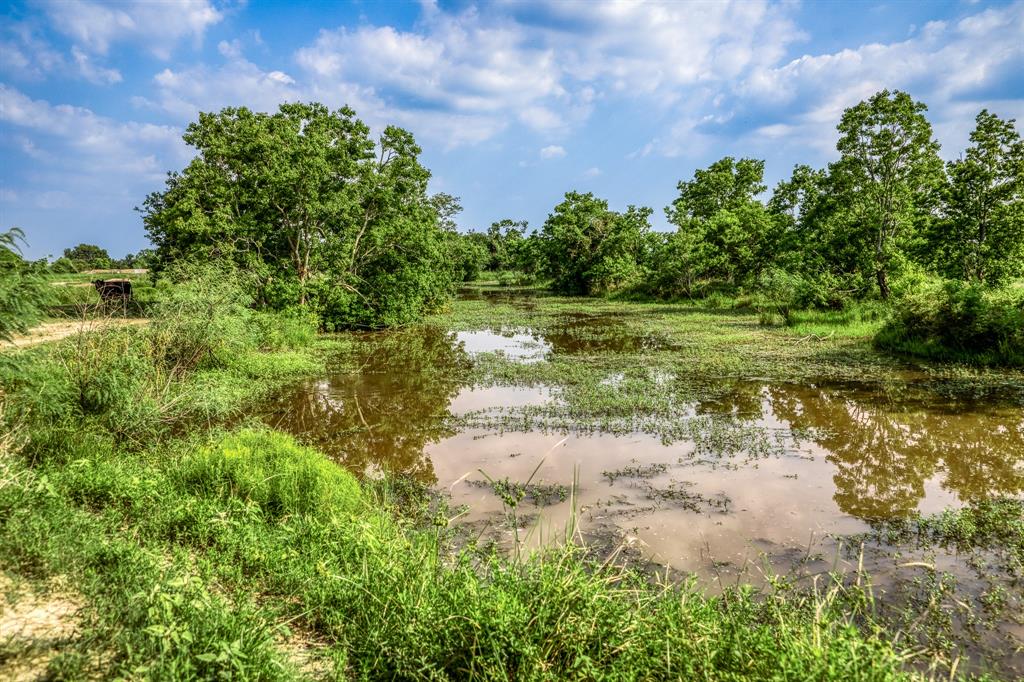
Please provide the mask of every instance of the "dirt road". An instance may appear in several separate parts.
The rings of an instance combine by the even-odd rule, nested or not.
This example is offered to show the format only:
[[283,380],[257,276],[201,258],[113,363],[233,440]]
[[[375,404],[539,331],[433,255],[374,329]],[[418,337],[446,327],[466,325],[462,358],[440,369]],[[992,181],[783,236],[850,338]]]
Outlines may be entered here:
[[74,320],[51,322],[45,323],[31,329],[28,334],[15,336],[11,341],[0,341],[0,351],[16,348],[24,348],[62,339],[77,333],[94,331],[113,326],[133,326],[146,324],[148,320],[138,318],[124,319],[119,318],[115,319],[93,320]]

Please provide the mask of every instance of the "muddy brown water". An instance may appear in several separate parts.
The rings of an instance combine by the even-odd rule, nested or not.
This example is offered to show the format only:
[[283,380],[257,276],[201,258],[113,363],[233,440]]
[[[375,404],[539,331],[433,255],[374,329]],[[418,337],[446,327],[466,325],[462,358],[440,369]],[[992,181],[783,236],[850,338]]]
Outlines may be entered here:
[[[867,384],[732,382],[684,409],[680,419],[690,419],[710,436],[670,441],[644,433],[567,432],[531,422],[525,429],[518,426],[518,413],[559,403],[558,386],[473,386],[460,379],[476,354],[497,351],[514,361],[531,363],[561,351],[548,338],[528,331],[473,330],[446,334],[433,329],[364,335],[358,371],[332,374],[296,386],[267,406],[266,420],[322,448],[356,473],[379,470],[408,475],[451,494],[454,505],[467,504],[469,519],[489,517],[502,510],[501,500],[488,488],[473,483],[489,478],[525,482],[536,468],[533,484],[577,487],[575,502],[581,524],[609,524],[642,545],[650,558],[678,569],[700,571],[707,561],[738,562],[762,549],[804,547],[816,537],[865,531],[867,521],[932,512],[995,496],[1019,496],[1024,489],[1024,411],[1019,404],[909,390],[895,392]],[[550,505],[522,504],[550,534],[558,534],[572,510],[569,499]]]
[[[695,574],[719,586],[740,581],[760,583],[770,571],[818,573],[855,566],[860,559],[841,549],[843,538],[870,530],[870,522],[938,512],[990,497],[1019,496],[1024,492],[1024,408],[1017,399],[1004,400],[918,386],[911,381],[885,386],[857,382],[779,383],[760,381],[703,382],[704,389],[671,417],[690,426],[675,432],[677,437],[634,431],[611,433],[598,428],[567,429],[564,421],[545,423],[545,408],[562,405],[563,389],[558,386],[481,386],[465,379],[476,355],[497,352],[514,362],[537,363],[559,353],[666,350],[661,340],[634,333],[607,318],[596,322],[571,318],[547,335],[527,329],[444,331],[429,328],[363,335],[356,350],[358,370],[333,373],[291,388],[265,407],[264,420],[316,445],[355,473],[383,471],[410,476],[449,496],[453,508],[465,507],[459,520],[509,548],[518,536],[488,479],[531,484],[516,511],[519,541],[531,547],[563,541],[571,517],[587,540],[624,548],[654,565]],[[987,585],[952,552],[922,558],[958,575],[962,585],[980,596]],[[882,591],[891,583],[885,572],[896,563],[883,551],[866,559]],[[1006,622],[1003,634],[1023,637],[1018,625]],[[1010,669],[1022,665],[1018,654],[1010,654]],[[611,374],[603,383],[614,386],[623,376]],[[564,331],[576,325],[587,325],[583,334]]]

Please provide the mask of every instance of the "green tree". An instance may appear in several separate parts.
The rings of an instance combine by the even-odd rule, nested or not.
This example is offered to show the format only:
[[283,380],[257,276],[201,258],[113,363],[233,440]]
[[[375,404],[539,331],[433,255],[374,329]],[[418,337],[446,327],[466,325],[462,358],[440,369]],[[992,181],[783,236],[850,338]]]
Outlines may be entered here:
[[444,298],[450,290],[451,270],[445,265],[445,231],[441,224],[444,205],[426,194],[429,172],[418,161],[420,150],[409,132],[388,126],[375,145],[367,128],[348,107],[332,111],[318,103],[282,104],[276,114],[259,113],[243,108],[227,108],[218,113],[204,113],[186,130],[185,141],[197,149],[197,156],[182,172],[169,174],[165,191],[149,195],[141,209],[149,236],[157,249],[159,266],[181,259],[208,261],[226,259],[253,275],[260,284],[255,298],[263,304],[279,308],[310,304],[318,311],[326,327],[375,327],[407,323]]
[[111,263],[111,258],[106,250],[96,245],[82,243],[70,248],[64,250],[63,256],[75,263],[78,269],[105,269],[110,267]]
[[649,226],[650,208],[630,206],[624,214],[609,210],[607,202],[589,193],[567,192],[564,199],[547,218],[542,230],[545,270],[552,281],[553,288],[560,293],[579,295],[595,294],[625,285],[638,277],[640,269],[638,261]]
[[519,249],[529,224],[525,221],[516,221],[506,218],[491,224],[486,233],[489,258],[488,269],[495,271],[509,270],[515,268]]
[[933,245],[941,269],[947,276],[991,284],[1024,274],[1024,145],[1012,119],[1005,120],[983,109],[976,118],[976,126],[970,137],[972,144],[961,158],[947,164],[948,179],[943,194],[944,220],[938,223]]
[[5,232],[0,232],[0,341],[9,341],[15,334],[24,333],[40,319],[43,307],[49,299],[47,283],[39,274],[33,264],[27,263],[21,258],[19,242],[24,243],[24,232],[18,228],[13,228]]
[[836,185],[836,179],[825,170],[817,170],[805,165],[796,165],[789,179],[778,183],[767,205],[779,231],[774,260],[776,266],[795,276],[801,281],[799,306],[841,307],[852,297],[862,295],[876,285],[869,250],[865,248],[863,233],[847,209],[846,198]]
[[939,144],[933,139],[931,126],[924,114],[928,107],[903,92],[884,90],[845,111],[838,126],[840,138],[836,146],[842,158],[831,166],[830,173],[852,217],[848,224],[852,230],[862,232],[862,244],[870,244],[871,264],[881,297],[886,300],[890,295],[889,272],[894,261],[905,254],[905,246],[921,222],[928,219],[942,176],[942,163],[938,156]]
[[774,254],[776,228],[773,219],[756,196],[767,188],[763,183],[764,162],[760,160],[725,157],[705,169],[697,169],[692,180],[678,182],[679,195],[666,210],[668,221],[677,227],[677,234],[668,241],[668,251],[675,280],[689,292],[697,279],[712,278],[735,283],[756,276]]

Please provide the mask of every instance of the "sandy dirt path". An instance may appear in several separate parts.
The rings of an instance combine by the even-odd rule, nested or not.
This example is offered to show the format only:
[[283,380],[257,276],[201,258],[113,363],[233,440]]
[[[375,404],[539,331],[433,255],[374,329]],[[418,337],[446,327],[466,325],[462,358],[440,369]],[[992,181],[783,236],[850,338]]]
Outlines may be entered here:
[[0,341],[0,351],[4,350],[29,347],[43,343],[59,340],[81,332],[88,332],[115,326],[134,326],[146,324],[149,320],[138,318],[123,319],[119,318],[114,319],[92,320],[74,320],[51,322],[45,323],[31,329],[27,334],[15,336],[11,341]]

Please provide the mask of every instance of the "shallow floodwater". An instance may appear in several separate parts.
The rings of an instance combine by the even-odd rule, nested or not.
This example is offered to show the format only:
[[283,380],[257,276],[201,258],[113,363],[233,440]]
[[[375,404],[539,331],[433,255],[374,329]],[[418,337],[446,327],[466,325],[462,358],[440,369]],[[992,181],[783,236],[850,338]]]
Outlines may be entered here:
[[[356,473],[379,470],[408,475],[450,495],[453,506],[466,505],[461,521],[487,526],[498,541],[510,542],[513,534],[501,502],[487,480],[529,484],[516,513],[532,544],[559,540],[573,512],[584,536],[625,543],[647,559],[680,570],[708,574],[744,570],[767,555],[780,570],[821,550],[824,538],[865,531],[868,521],[936,511],[995,496],[1019,496],[1024,489],[1024,412],[1019,405],[938,393],[911,385],[884,388],[867,384],[794,384],[751,381],[711,382],[673,417],[683,426],[673,438],[639,432],[612,434],[590,426],[580,429],[548,426],[543,418],[546,405],[557,409],[562,398],[559,386],[474,386],[463,379],[475,357],[492,352],[516,362],[539,362],[555,353],[580,351],[529,330],[469,330],[452,334],[431,328],[365,335],[357,353],[359,370],[330,375],[295,387],[268,407],[266,420],[320,447]],[[614,345],[632,337],[603,320],[590,338],[595,348],[605,328]],[[611,374],[603,383],[612,386],[622,378]]]

